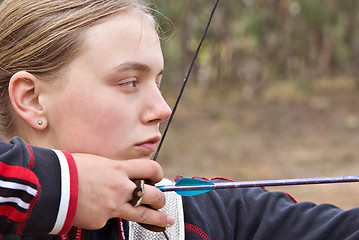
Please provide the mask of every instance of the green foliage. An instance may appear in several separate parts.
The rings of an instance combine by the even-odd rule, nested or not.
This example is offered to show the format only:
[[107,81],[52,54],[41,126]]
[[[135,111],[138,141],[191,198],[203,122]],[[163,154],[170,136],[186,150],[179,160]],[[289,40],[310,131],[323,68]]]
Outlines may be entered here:
[[[260,94],[263,89],[275,79],[307,79],[312,82],[313,79],[336,75],[345,75],[359,80],[359,34],[358,30],[359,20],[359,0],[329,0],[323,1],[309,0],[221,0],[191,76],[191,81],[205,91],[210,87],[237,84],[247,89],[255,95]],[[164,83],[175,88],[181,83],[197,48],[215,1],[193,0],[148,0],[158,20],[161,31],[162,45],[166,62],[165,79]]]
[[[359,34],[357,30],[359,22],[359,3],[355,0],[340,1],[336,0],[319,1],[307,0],[226,0],[220,2],[197,63],[191,77],[192,82],[209,87],[220,84],[229,85],[235,83],[251,88],[255,92],[260,93],[261,89],[275,79],[308,79],[309,82],[305,84],[306,88],[312,84],[308,83],[317,78],[339,75],[351,76],[356,78],[359,61]],[[159,10],[171,20],[173,25],[173,36],[168,40],[171,44],[165,43],[163,47],[167,65],[166,81],[181,81],[193,56],[207,22],[214,1],[192,0],[171,1],[165,0],[153,0]],[[302,83],[298,85],[303,87]]]

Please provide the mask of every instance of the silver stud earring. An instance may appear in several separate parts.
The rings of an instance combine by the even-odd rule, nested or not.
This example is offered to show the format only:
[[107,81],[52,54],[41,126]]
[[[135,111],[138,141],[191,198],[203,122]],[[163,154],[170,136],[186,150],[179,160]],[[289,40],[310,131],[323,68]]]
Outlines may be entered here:
[[39,124],[41,126],[43,123],[40,119],[38,122],[38,126]]

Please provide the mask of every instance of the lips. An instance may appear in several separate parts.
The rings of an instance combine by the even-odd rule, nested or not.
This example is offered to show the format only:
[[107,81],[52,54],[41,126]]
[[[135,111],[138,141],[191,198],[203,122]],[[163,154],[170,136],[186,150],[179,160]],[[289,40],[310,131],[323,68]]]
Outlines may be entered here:
[[160,136],[156,136],[138,144],[136,144],[136,148],[137,147],[142,151],[145,153],[150,154],[151,154],[156,151],[157,147],[157,143],[159,142],[161,137]]

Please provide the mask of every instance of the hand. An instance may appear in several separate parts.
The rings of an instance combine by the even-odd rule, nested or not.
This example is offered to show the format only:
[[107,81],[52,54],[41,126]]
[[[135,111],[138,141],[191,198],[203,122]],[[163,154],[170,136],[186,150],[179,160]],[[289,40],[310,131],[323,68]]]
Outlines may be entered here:
[[79,183],[78,202],[74,225],[81,228],[90,229],[98,229],[103,227],[109,218],[119,217],[131,221],[165,227],[171,226],[174,222],[173,217],[165,213],[155,210],[162,208],[165,203],[165,198],[163,193],[154,186],[145,185],[144,190],[145,193],[142,200],[142,204],[150,205],[153,209],[142,206],[136,207],[132,206],[129,202],[132,198],[132,194],[136,186],[130,179],[148,179],[155,183],[159,181],[163,178],[163,174],[162,169],[158,163],[145,159],[126,160],[118,161],[108,159],[103,157],[87,154],[72,154],[75,160],[78,172]]

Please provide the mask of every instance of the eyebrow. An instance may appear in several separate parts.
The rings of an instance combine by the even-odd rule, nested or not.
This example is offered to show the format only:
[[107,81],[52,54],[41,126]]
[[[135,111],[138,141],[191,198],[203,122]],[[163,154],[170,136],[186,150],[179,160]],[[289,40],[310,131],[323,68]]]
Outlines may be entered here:
[[[151,68],[149,65],[144,64],[140,62],[127,62],[120,64],[117,68],[116,66],[116,71],[123,71],[134,70],[144,72],[150,72]],[[163,68],[158,74],[158,76],[163,74]]]

